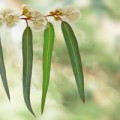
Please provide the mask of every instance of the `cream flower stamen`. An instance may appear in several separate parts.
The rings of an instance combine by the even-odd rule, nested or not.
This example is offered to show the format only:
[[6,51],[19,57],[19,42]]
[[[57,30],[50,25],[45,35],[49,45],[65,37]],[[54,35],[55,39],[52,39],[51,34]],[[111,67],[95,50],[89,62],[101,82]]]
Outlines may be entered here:
[[44,16],[41,12],[33,10],[30,9],[29,6],[24,5],[23,8],[23,14],[22,15],[26,16],[26,17],[27,20],[31,20],[33,25],[33,28],[37,30],[39,30],[45,27],[47,22]]
[[3,24],[3,15],[0,14],[0,26],[4,25]]
[[3,15],[3,17],[4,17],[14,12],[10,9],[6,9],[1,11],[1,15]]
[[68,19],[70,21],[77,21],[75,20],[79,19],[80,15],[80,12],[76,7],[72,6],[67,6],[67,7],[64,11],[64,12],[66,19]]
[[6,26],[8,27],[12,27],[16,25],[20,18],[18,17],[20,16],[14,15],[7,15],[9,16],[5,17]]
[[45,16],[41,15],[43,14],[37,11],[31,11],[30,14],[30,20],[34,20],[39,19]]
[[66,8],[62,9],[63,8],[56,9],[54,13],[60,16],[63,16],[70,21],[75,21],[80,17],[80,13],[79,9],[75,8],[77,7],[71,6],[67,6]]
[[0,19],[0,25],[3,25],[3,23],[6,24],[7,27],[14,27],[12,26],[16,25],[17,21],[18,23],[20,18],[19,17],[19,16],[14,13],[15,12],[10,9],[6,9],[2,11],[1,10]]
[[42,17],[43,17],[42,13],[39,12],[34,10],[31,10],[29,6],[25,5],[23,5],[22,9],[23,7],[23,11],[22,15],[26,16],[28,19],[33,20],[38,19]]
[[46,22],[45,18],[39,18],[41,19],[37,19],[33,21],[33,28],[36,30],[40,30],[46,27],[47,21]]

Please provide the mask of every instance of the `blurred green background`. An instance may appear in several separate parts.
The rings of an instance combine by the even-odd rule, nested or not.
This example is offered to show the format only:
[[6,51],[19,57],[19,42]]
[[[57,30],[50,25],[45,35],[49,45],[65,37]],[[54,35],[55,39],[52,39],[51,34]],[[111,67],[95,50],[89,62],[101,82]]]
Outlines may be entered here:
[[22,33],[25,27],[25,22],[20,22],[17,26],[12,29],[1,28],[0,32],[2,40],[4,55],[7,73],[8,81],[10,89],[11,97],[11,101],[9,102],[6,95],[1,80],[0,83],[0,120],[66,120],[120,120],[120,66],[120,6],[120,0],[43,0],[21,0],[0,0],[0,8],[4,8],[7,3],[11,8],[13,4],[13,6],[19,9],[19,3],[31,5],[32,8],[39,10],[45,14],[49,11],[55,9],[59,7],[64,7],[69,4],[74,5],[80,9],[81,13],[81,18],[76,22],[71,24],[78,40],[83,66],[84,71],[85,83],[85,90],[86,102],[87,103],[83,104],[79,97],[77,89],[68,54],[64,39],[61,31],[61,27],[60,22],[56,22],[55,23],[53,19],[49,20],[54,23],[55,27],[56,36],[54,50],[52,59],[52,63],[50,83],[49,89],[48,91],[44,114],[41,117],[40,112],[41,97],[42,75],[42,60],[43,38],[43,31],[38,32],[34,31],[34,62],[32,78],[31,91],[31,100],[33,108],[38,118],[34,118],[29,112],[26,107],[24,103],[22,92],[22,56],[21,45]]

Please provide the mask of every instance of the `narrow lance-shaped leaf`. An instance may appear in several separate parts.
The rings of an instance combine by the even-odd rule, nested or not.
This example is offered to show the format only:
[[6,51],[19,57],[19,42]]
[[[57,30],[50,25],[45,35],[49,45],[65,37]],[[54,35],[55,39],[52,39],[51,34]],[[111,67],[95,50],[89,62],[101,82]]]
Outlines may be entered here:
[[23,92],[25,103],[30,112],[35,116],[35,115],[32,109],[30,99],[30,93],[31,79],[32,73],[33,57],[33,42],[32,31],[30,27],[26,27],[26,28],[23,34],[22,42],[22,46],[23,60]]
[[54,43],[55,34],[54,33],[54,28],[52,24],[53,23],[48,22],[48,25],[44,32],[44,41],[43,56],[43,78],[42,93],[41,108],[41,114],[43,113],[44,109],[44,108],[46,97],[47,92],[49,84],[50,73],[51,65],[51,60],[52,54]]
[[71,27],[67,22],[63,21],[62,20],[62,25],[61,25],[64,38],[66,43],[70,58],[73,70],[74,75],[76,80],[77,86],[79,93],[80,96],[83,102],[85,102],[84,89],[84,78],[83,73],[81,60],[78,46],[77,40],[73,31]]
[[9,99],[10,101],[10,97],[9,90],[7,80],[5,67],[4,62],[3,54],[1,42],[1,37],[0,39],[0,72],[3,84],[4,88]]

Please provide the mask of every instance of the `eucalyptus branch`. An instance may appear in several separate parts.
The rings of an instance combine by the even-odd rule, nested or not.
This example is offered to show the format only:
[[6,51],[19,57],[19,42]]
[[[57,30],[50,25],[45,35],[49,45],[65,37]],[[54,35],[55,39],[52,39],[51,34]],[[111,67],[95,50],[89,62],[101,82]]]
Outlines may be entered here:
[[[23,65],[23,94],[25,103],[29,111],[35,116],[35,115],[32,108],[30,98],[30,90],[32,73],[33,59],[33,35],[32,30],[30,26],[28,26],[29,22],[30,21],[31,21],[34,29],[39,30],[43,29],[44,27],[44,36],[43,57],[43,83],[42,90],[41,111],[41,115],[44,111],[45,103],[48,89],[49,85],[50,75],[51,66],[52,56],[54,45],[55,33],[53,24],[49,21],[48,17],[53,17],[56,21],[61,20],[61,27],[65,41],[67,47],[71,62],[78,90],[80,96],[83,102],[85,102],[84,87],[84,79],[82,65],[81,59],[78,46],[77,40],[73,31],[72,28],[69,23],[63,20],[64,18],[70,22],[74,21],[78,19],[80,14],[79,10],[77,8],[70,6],[65,7],[67,8],[61,9],[57,9],[53,11],[50,11],[49,14],[45,15],[38,11],[32,10],[27,6],[23,6],[23,11],[21,15],[16,14],[15,12],[9,9],[4,10],[0,12],[0,26],[5,25],[10,28],[15,26],[20,20],[24,20],[25,21],[27,26],[26,27],[23,33],[22,42]],[[3,56],[2,50],[2,46],[0,43],[0,72],[3,84],[8,97],[10,99],[9,91],[9,87],[8,87],[6,74]]]

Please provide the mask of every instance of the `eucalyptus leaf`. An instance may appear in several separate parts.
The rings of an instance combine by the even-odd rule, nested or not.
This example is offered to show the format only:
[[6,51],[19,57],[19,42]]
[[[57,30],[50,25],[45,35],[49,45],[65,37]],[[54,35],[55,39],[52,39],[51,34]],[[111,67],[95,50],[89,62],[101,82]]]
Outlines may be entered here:
[[77,88],[78,88],[79,94],[83,102],[85,102],[84,89],[84,79],[82,66],[81,59],[78,46],[77,40],[73,31],[71,27],[67,22],[63,21],[62,20],[62,25],[61,25],[64,38],[66,43],[70,58],[73,70],[74,75],[76,80]]
[[42,114],[44,110],[44,106],[45,104],[47,91],[48,89],[50,76],[51,62],[52,53],[54,45],[54,39],[55,37],[54,28],[52,24],[53,23],[48,22],[47,28],[45,29],[44,34],[44,40],[43,55],[43,80],[42,89],[42,93],[41,108],[41,114]]
[[30,27],[28,25],[24,31],[22,41],[22,45],[23,61],[23,90],[24,100],[27,107],[31,113],[35,116],[35,115],[32,109],[30,99],[30,95],[31,79],[32,73],[33,57],[33,40],[32,31]]
[[1,37],[0,39],[0,72],[3,84],[5,90],[9,100],[10,100],[9,87],[8,86],[7,79],[5,66],[4,62],[3,53],[1,42]]

